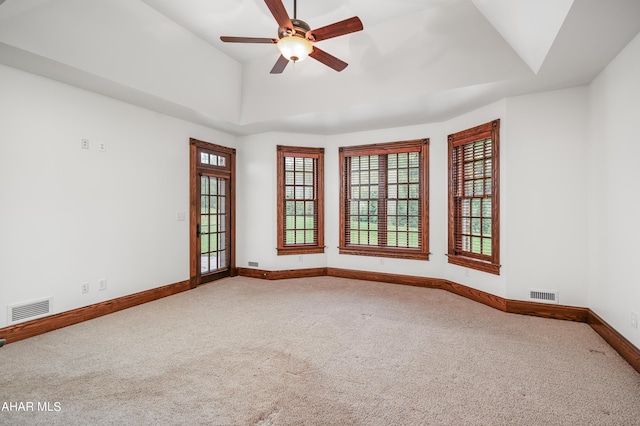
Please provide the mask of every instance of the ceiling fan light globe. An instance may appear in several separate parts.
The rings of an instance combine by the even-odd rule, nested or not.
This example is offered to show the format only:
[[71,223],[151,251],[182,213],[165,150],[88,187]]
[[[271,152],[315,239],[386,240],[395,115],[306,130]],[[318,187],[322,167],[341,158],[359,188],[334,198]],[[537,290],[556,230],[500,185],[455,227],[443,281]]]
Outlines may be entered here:
[[310,41],[305,38],[296,36],[288,36],[280,39],[277,44],[278,48],[283,56],[289,60],[295,62],[304,60],[312,51],[312,45]]

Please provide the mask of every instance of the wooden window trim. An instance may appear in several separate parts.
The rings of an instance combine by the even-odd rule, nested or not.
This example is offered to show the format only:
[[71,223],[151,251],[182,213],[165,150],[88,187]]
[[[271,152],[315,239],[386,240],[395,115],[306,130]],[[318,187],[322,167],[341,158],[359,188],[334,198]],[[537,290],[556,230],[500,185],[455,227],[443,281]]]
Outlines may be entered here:
[[[339,253],[341,254],[422,260],[429,260],[429,240],[428,236],[429,222],[429,199],[428,192],[429,182],[428,178],[429,174],[429,138],[404,141],[353,146],[339,147],[340,203],[339,210],[340,218]],[[421,214],[421,223],[420,236],[422,248],[415,248],[357,245],[347,243],[347,231],[346,227],[350,186],[347,175],[346,164],[346,158],[350,157],[370,155],[385,155],[406,152],[418,152],[421,170],[419,183],[421,195],[419,199]],[[386,188],[384,193],[379,199],[386,199]],[[382,214],[386,217],[386,209]]]
[[[324,148],[299,147],[277,145],[277,255],[311,254],[324,253],[325,249],[324,240]],[[286,196],[285,191],[285,157],[312,158],[316,160],[316,168],[314,187],[315,191],[317,218],[315,233],[316,237],[316,244],[308,244],[286,245],[285,242],[285,201]]]
[[[500,142],[499,138],[500,120],[499,119],[448,136],[448,181],[449,185],[448,216],[448,263],[499,275],[500,271],[500,220],[499,215],[500,209],[499,184],[500,170],[499,166],[500,158]],[[454,151],[458,147],[491,137],[492,174],[491,179],[491,255],[481,256],[475,256],[471,253],[461,254],[461,250],[457,250],[459,237],[456,232],[455,193],[454,182],[456,181],[453,161]]]

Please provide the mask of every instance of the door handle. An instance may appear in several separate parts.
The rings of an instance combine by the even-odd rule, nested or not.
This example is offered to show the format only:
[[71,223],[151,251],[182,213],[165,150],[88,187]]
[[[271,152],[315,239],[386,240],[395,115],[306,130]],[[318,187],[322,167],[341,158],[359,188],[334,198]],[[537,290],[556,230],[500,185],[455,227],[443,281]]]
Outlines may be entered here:
[[200,238],[201,234],[201,227],[199,223],[196,226],[196,234],[197,238]]

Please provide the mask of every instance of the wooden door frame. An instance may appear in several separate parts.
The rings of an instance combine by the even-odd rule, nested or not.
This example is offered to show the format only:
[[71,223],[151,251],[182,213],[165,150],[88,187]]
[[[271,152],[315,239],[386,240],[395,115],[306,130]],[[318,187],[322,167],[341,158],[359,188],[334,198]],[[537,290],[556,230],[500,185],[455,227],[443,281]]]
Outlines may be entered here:
[[[228,273],[219,274],[221,278],[225,276],[234,276],[238,274],[235,262],[235,242],[236,238],[235,225],[235,202],[236,198],[235,187],[235,162],[236,150],[196,139],[190,137],[190,225],[189,229],[190,235],[190,287],[194,288],[201,284],[201,274],[199,269],[200,245],[200,239],[197,235],[197,228],[200,218],[200,212],[199,173],[212,173],[221,177],[229,179],[229,194],[228,198],[229,208],[229,268]],[[201,149],[218,152],[227,156],[229,161],[228,167],[222,168],[201,165],[199,159],[199,153]]]

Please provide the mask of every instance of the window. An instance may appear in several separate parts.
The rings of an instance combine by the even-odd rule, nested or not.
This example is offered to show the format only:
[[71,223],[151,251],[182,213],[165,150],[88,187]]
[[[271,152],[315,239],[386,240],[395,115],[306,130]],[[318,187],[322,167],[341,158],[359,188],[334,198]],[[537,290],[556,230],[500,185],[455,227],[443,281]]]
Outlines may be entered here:
[[339,253],[346,254],[421,259],[428,259],[428,139],[340,148],[339,153],[341,183],[340,202],[340,232]]
[[225,155],[221,155],[212,153],[203,149],[200,152],[200,166],[217,166],[222,168],[226,168],[227,158]]
[[278,219],[277,230],[278,234],[277,245],[278,255],[312,253],[324,253],[324,247],[323,192],[324,154],[324,149],[316,148],[277,146],[277,198]]
[[449,151],[449,226],[448,259],[450,263],[499,275],[499,132],[500,120],[496,120],[480,126],[450,135],[448,139]]

